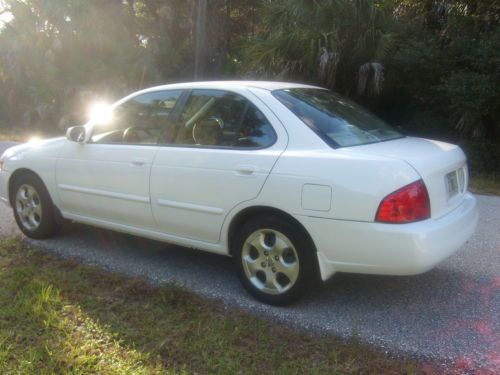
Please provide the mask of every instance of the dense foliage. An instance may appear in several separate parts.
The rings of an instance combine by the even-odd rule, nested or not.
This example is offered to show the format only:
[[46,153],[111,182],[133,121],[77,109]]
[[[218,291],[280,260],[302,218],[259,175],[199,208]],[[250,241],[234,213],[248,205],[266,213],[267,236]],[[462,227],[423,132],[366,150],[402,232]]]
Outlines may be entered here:
[[[293,80],[321,84],[366,105],[378,114],[412,134],[428,135],[461,143],[467,149],[476,170],[499,173],[500,164],[500,1],[494,0],[206,0],[207,7],[200,66],[198,78],[215,79],[247,78]],[[202,24],[197,16],[201,0],[0,0],[0,23],[0,127],[57,129],[83,121],[88,104],[98,97],[112,99],[137,89],[155,84],[193,79],[197,24]]]

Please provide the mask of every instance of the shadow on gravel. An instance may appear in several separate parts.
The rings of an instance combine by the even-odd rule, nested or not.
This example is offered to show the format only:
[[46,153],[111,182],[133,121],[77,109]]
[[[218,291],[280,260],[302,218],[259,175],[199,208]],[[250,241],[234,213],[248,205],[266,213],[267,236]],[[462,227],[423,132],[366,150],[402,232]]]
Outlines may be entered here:
[[277,374],[303,373],[370,374],[374,373],[401,374],[414,374],[421,373],[415,363],[388,359],[387,355],[354,341],[344,343],[332,337],[322,338],[288,329],[271,321],[235,310],[226,311],[221,304],[203,299],[174,287],[154,288],[142,279],[104,272],[94,267],[83,267],[75,260],[58,261],[43,251],[29,251],[13,241],[0,247],[0,359],[0,373],[74,373],[161,373],[254,374],[270,373]]
[[[488,305],[498,302],[497,290],[499,279],[465,277],[452,269],[444,268],[436,268],[426,273],[415,276],[390,276],[343,274],[337,274],[316,290],[311,291],[304,301],[286,309],[313,304],[317,306],[326,305],[331,303],[369,308],[370,314],[395,309],[417,315],[424,312],[423,317],[433,314],[433,321],[439,321],[440,315],[447,318],[463,316],[465,311],[475,312],[474,308],[477,304]],[[223,278],[227,287],[233,282],[238,283],[231,258],[196,250],[78,224],[66,225],[57,239],[35,243],[50,245],[51,249],[64,256],[77,256],[111,269],[140,274],[154,281],[162,281],[166,278],[181,284],[189,284],[189,277],[203,278],[205,285],[210,286],[210,282]],[[118,269],[114,266],[126,266],[130,268]],[[126,265],[123,261],[132,261]]]
[[188,288],[197,294],[269,316],[302,329],[347,338],[357,335],[361,340],[397,353],[442,361],[471,363],[492,366],[498,365],[499,341],[499,323],[494,314],[500,304],[499,290],[499,278],[477,277],[454,271],[452,267],[440,267],[421,275],[408,277],[338,274],[296,304],[285,308],[275,308],[263,305],[252,300],[239,284],[230,258],[82,225],[76,224],[64,227],[58,238],[36,244],[65,257],[79,257],[89,263],[122,273],[145,278],[155,283],[172,282]]

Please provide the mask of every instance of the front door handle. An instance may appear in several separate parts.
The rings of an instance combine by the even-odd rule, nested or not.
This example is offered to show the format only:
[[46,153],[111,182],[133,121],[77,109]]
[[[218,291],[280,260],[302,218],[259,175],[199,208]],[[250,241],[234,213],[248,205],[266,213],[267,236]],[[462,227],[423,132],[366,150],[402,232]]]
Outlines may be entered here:
[[147,160],[143,158],[135,158],[131,160],[130,164],[133,166],[138,167],[142,166],[146,164]]

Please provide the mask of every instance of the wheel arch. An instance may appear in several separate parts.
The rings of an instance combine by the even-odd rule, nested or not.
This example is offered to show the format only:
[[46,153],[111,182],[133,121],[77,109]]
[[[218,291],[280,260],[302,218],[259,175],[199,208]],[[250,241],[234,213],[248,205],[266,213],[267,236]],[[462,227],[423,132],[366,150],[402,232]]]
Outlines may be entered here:
[[22,176],[31,174],[38,178],[43,184],[43,181],[39,175],[37,173],[30,169],[26,168],[20,168],[16,170],[11,174],[11,175],[8,182],[8,192],[9,202],[11,206],[15,205],[13,200],[14,194],[13,189],[15,181]]
[[16,180],[22,176],[28,175],[32,175],[36,177],[43,185],[47,191],[53,207],[56,220],[60,223],[64,220],[61,212],[57,206],[54,203],[46,184],[40,176],[40,175],[31,169],[27,168],[19,168],[13,172],[10,177],[8,183],[8,192],[9,202],[12,207],[14,207],[14,196],[13,187]]
[[257,216],[266,215],[270,215],[282,218],[292,223],[299,228],[312,244],[314,252],[316,253],[316,247],[312,238],[302,223],[285,211],[269,206],[262,206],[252,206],[243,209],[232,218],[227,234],[228,248],[229,255],[233,255],[233,246],[237,231],[240,228],[249,220]]

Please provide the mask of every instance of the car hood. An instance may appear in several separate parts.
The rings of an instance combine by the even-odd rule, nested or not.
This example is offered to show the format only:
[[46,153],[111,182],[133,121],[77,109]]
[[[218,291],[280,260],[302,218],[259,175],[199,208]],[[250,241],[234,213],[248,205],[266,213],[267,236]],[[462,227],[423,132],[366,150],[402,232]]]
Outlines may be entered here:
[[53,138],[41,140],[34,140],[16,145],[9,148],[3,153],[2,157],[9,159],[14,157],[19,156],[27,152],[34,150],[40,150],[40,149],[57,147],[58,145],[62,145],[65,141],[66,137],[56,137],[58,138]]

